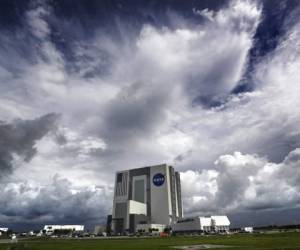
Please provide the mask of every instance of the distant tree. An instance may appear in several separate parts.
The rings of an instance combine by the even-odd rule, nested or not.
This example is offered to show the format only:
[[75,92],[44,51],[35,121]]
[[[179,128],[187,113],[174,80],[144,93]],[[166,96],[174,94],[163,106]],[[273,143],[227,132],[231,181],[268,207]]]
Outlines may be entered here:
[[168,233],[169,234],[171,230],[171,228],[170,227],[166,227],[165,229],[164,227],[164,233]]

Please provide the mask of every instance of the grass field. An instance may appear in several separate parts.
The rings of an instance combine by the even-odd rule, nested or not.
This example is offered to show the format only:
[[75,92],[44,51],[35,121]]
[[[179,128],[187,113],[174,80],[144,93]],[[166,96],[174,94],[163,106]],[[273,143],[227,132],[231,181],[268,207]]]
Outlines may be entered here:
[[107,239],[45,239],[21,240],[17,243],[11,244],[0,243],[0,250],[79,250],[156,250],[175,249],[170,246],[210,244],[225,245],[227,250],[234,249],[254,249],[296,249],[300,250],[300,233],[277,233],[275,234],[231,235],[225,236],[208,236],[186,237],[154,238],[141,238]]

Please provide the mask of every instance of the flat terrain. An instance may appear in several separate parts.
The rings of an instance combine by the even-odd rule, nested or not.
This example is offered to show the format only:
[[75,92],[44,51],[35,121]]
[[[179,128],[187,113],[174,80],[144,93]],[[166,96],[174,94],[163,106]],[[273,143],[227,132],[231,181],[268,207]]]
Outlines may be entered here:
[[235,235],[219,236],[203,236],[185,237],[153,238],[120,238],[107,239],[103,238],[99,239],[46,239],[38,238],[30,240],[21,240],[17,243],[6,243],[2,242],[0,245],[0,250],[80,250],[162,250],[175,250],[174,246],[183,246],[200,245],[189,249],[206,249],[207,245],[219,245],[217,249],[233,249],[237,250],[242,249],[249,249],[253,250],[258,249],[286,249],[296,249],[300,250],[300,233],[274,233],[270,234]]

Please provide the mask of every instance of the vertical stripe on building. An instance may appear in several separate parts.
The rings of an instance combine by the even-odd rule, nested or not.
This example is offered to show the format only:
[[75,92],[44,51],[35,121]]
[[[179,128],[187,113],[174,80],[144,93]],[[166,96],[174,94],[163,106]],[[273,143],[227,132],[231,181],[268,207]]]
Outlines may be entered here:
[[[116,196],[126,196],[128,191],[127,188],[128,188],[127,184],[128,180],[128,172],[123,172],[125,173],[118,173],[117,175],[116,192]],[[118,175],[122,175],[121,179],[120,177],[119,179]]]

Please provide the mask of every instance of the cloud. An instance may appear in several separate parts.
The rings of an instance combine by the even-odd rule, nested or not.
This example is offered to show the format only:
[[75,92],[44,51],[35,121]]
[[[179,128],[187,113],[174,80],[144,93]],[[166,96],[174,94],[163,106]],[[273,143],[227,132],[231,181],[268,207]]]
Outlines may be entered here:
[[[185,124],[181,127],[186,131],[192,131],[194,141],[198,141],[200,146],[194,149],[189,158],[185,161],[187,170],[194,167],[211,168],[214,161],[221,155],[230,153],[236,150],[250,154],[257,154],[262,157],[266,156],[270,161],[278,163],[283,161],[283,160],[289,152],[299,147],[299,129],[296,124],[300,121],[300,115],[296,107],[299,106],[299,74],[296,69],[298,68],[300,61],[299,53],[296,52],[299,47],[294,37],[299,37],[299,21],[286,32],[285,36],[281,38],[278,48],[266,56],[256,66],[253,76],[257,87],[251,92],[235,95],[231,95],[227,102],[222,106],[206,111],[199,109],[191,110],[189,116],[184,116]],[[206,157],[198,157],[204,155]]]
[[111,194],[111,190],[104,187],[97,187],[93,186],[81,188],[75,185],[68,180],[57,175],[50,180],[51,181],[38,186],[24,182],[8,183],[2,187],[2,194],[0,198],[0,202],[2,209],[0,213],[0,218],[3,223],[33,223],[37,224],[46,223],[52,223],[61,224],[65,223],[82,224],[95,223],[95,221],[105,221],[105,215],[108,209]]
[[249,155],[236,152],[231,155],[221,155],[215,163],[217,170],[188,171],[181,174],[185,208],[187,208],[186,213],[213,213],[220,212],[224,213],[245,212],[257,212],[267,210],[291,208],[296,208],[300,206],[300,189],[299,182],[300,174],[297,169],[300,162],[300,149],[298,148],[289,153],[281,163],[274,163],[267,160],[256,155]]
[[32,31],[32,34],[36,37],[40,39],[43,39],[50,35],[50,29],[48,24],[46,20],[45,20],[48,15],[49,17],[50,11],[45,8],[45,5],[39,4],[36,7],[26,12],[26,16],[30,31]]
[[[4,126],[12,134],[6,139],[16,143],[1,150],[7,171],[14,169],[6,194],[12,193],[11,210],[17,204],[25,204],[21,210],[10,214],[7,209],[4,216],[6,221],[35,219],[39,221],[55,222],[57,217],[63,219],[81,217],[87,220],[97,219],[110,211],[112,192],[91,191],[86,187],[99,185],[108,190],[113,186],[114,171],[166,162],[176,165],[176,169],[182,172],[183,198],[187,214],[218,212],[220,208],[236,212],[248,210],[280,208],[297,206],[297,175],[291,176],[290,172],[296,171],[296,160],[299,152],[294,150],[300,147],[299,115],[299,55],[298,51],[299,25],[296,18],[291,26],[286,25],[286,35],[280,38],[278,47],[254,65],[252,75],[254,88],[251,92],[230,94],[242,79],[248,64],[249,51],[255,44],[253,37],[261,21],[263,4],[253,1],[232,1],[218,10],[191,10],[198,21],[187,20],[179,13],[169,16],[174,19],[172,28],[165,23],[154,25],[143,23],[138,28],[127,20],[125,25],[109,32],[98,25],[90,35],[79,36],[85,28],[79,20],[58,17],[55,9],[45,3],[30,5],[23,18],[23,25],[13,32],[0,33],[0,42],[6,46],[0,48],[0,114],[4,123],[0,125],[0,130]],[[24,124],[36,124],[47,118],[30,119],[38,114],[54,113],[62,114],[59,124],[53,120],[53,128],[48,127],[26,144],[18,133]],[[271,192],[272,188],[287,195],[280,203]],[[49,178],[58,172],[61,176],[49,184]],[[21,187],[29,190],[22,200]],[[46,202],[47,198],[60,209],[55,212],[56,207]],[[72,207],[82,206],[77,215]],[[89,199],[93,201],[98,210],[89,205]],[[86,201],[88,215],[83,214]],[[33,156],[30,163],[22,160]],[[17,122],[8,122],[16,118],[23,118]],[[35,134],[30,129],[27,125],[29,135]],[[39,200],[50,205],[43,207]],[[65,208],[62,203],[64,199],[68,201]]]
[[217,178],[219,174],[216,170],[210,170],[196,171],[188,170],[188,171],[180,173],[181,182],[182,190],[182,195],[184,212],[184,216],[188,216],[192,214],[198,215],[199,213],[204,214],[214,212],[215,208],[214,202],[215,200],[214,198],[218,189],[217,182]]
[[56,127],[56,122],[60,115],[52,113],[53,114],[48,114],[33,120],[17,120],[14,122],[8,124],[4,122],[0,123],[0,159],[1,177],[7,173],[11,173],[13,169],[13,161],[15,155],[22,158],[25,161],[29,162],[36,153],[37,153],[36,142],[46,135],[48,132],[53,131]]
[[[183,188],[184,200],[187,214],[212,213],[228,213],[235,217],[235,223],[248,222],[253,218],[256,224],[267,223],[294,223],[300,219],[291,210],[299,208],[299,176],[297,171],[299,150],[299,128],[295,125],[299,123],[300,115],[296,108],[299,104],[299,74],[297,70],[300,61],[296,39],[299,35],[299,19],[294,19],[293,24],[279,42],[278,48],[264,58],[256,65],[254,76],[256,87],[253,92],[231,96],[227,103],[220,107],[209,111],[210,112],[200,110],[196,118],[195,113],[191,113],[191,120],[185,124],[186,131],[194,130],[194,141],[203,142],[198,149],[194,148],[192,154],[184,160],[187,169],[194,168],[189,177],[183,172]],[[214,187],[206,188],[207,194],[203,195],[203,188],[197,188],[194,193],[190,195],[189,186],[197,186],[200,181],[205,188],[206,182]],[[205,176],[206,171],[212,171],[216,171],[214,178],[209,176],[204,179],[197,176]],[[246,153],[230,153],[238,149]],[[259,221],[260,216],[268,219]],[[285,213],[285,222],[281,219]],[[272,220],[268,214],[273,214]],[[198,170],[202,167],[206,170]],[[188,182],[194,180],[193,184]]]
[[229,155],[220,156],[216,163],[220,173],[217,180],[218,186],[218,190],[216,199],[217,201],[217,206],[225,207],[228,205],[234,205],[236,201],[243,197],[245,190],[249,185],[247,176],[252,176],[257,172],[257,168],[264,164],[263,160],[251,155],[243,155],[239,152],[235,152],[233,156]]
[[[98,127],[99,135],[108,143],[107,152],[115,151],[124,157],[129,157],[122,154],[128,147],[135,147],[138,155],[150,150],[146,144],[151,145],[153,149],[149,152],[150,158],[159,158],[163,160],[173,161],[177,156],[191,151],[191,146],[182,150],[177,150],[172,146],[165,147],[163,154],[154,151],[155,146],[162,147],[162,141],[168,141],[168,137],[173,138],[180,134],[192,143],[194,133],[184,129],[185,119],[197,113],[201,116],[202,112],[192,108],[196,100],[197,106],[202,103],[205,108],[210,105],[213,99],[228,95],[240,79],[247,61],[247,54],[252,45],[252,37],[260,19],[260,7],[252,2],[233,2],[228,8],[215,13],[215,18],[213,22],[201,24],[197,26],[172,29],[165,27],[159,28],[149,25],[144,25],[138,36],[133,38],[129,37],[130,43],[125,43],[118,46],[115,41],[100,36],[97,40],[97,51],[104,51],[110,59],[112,71],[105,80],[117,87],[117,94],[105,104],[104,109],[99,112],[102,116]],[[171,158],[169,149],[179,154]],[[233,24],[242,23],[238,29]],[[146,159],[140,163],[148,165]]]

